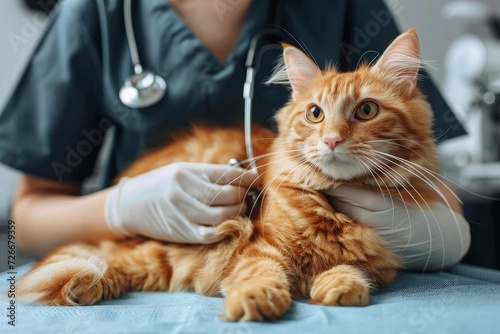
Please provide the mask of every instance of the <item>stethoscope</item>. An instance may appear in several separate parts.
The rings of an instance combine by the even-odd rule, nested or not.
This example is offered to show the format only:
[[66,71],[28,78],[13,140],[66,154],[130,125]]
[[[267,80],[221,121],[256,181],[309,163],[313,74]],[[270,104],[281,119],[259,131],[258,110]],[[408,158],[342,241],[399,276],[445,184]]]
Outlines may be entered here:
[[148,70],[144,70],[139,57],[133,26],[131,8],[131,4],[132,0],[124,0],[124,19],[126,35],[133,66],[135,74],[126,79],[119,93],[119,97],[122,103],[131,108],[145,108],[153,105],[159,102],[165,95],[167,87],[165,80],[160,76]]
[[[159,102],[165,95],[167,88],[167,84],[163,78],[149,70],[145,70],[141,64],[133,27],[131,6],[132,0],[124,0],[124,21],[127,40],[134,70],[134,74],[127,78],[120,90],[119,97],[122,103],[128,107],[136,109],[149,107]],[[255,76],[263,54],[270,49],[271,42],[275,44],[281,41],[283,36],[279,27],[281,16],[282,0],[270,1],[271,11],[271,16],[273,23],[270,28],[264,29],[255,34],[251,40],[245,64],[246,68],[246,78],[243,89],[244,107],[244,120],[245,144],[247,156],[251,169],[256,169],[255,159],[253,152],[251,133],[252,109],[252,101],[254,88]],[[231,159],[230,165],[237,164],[235,160]]]

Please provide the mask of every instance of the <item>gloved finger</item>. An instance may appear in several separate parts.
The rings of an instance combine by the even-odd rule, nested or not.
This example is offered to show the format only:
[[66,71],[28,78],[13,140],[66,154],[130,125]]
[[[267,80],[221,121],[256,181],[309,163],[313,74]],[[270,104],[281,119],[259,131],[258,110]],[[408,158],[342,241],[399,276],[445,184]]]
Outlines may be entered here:
[[[377,234],[383,238],[391,251],[400,255],[404,262],[406,270],[430,271],[435,270],[441,270],[454,264],[460,261],[467,252],[470,245],[470,230],[469,225],[465,219],[460,215],[456,214],[449,208],[437,204],[432,208],[435,217],[425,219],[423,215],[416,217],[415,222],[410,229],[387,230],[382,233],[376,229]],[[429,212],[425,215],[429,216]]]
[[191,219],[192,222],[198,225],[217,225],[228,219],[230,219],[246,213],[247,211],[247,206],[245,202],[236,205],[226,206],[222,206],[206,207],[203,215],[200,215]]
[[196,242],[198,243],[205,244],[209,244],[217,242],[221,240],[226,236],[219,234],[218,235],[216,228],[212,227],[202,226],[197,226],[196,233],[197,238]]
[[373,211],[360,206],[353,205],[352,203],[343,201],[332,197],[330,201],[333,208],[338,212],[345,214],[352,219],[357,222],[365,224],[370,226],[373,228],[389,227],[393,225],[393,208],[389,209],[380,211]]
[[181,190],[185,197],[189,197],[207,206],[226,206],[233,205],[243,202],[248,191],[248,188],[245,188],[234,185],[222,185],[206,182],[208,183],[200,183],[195,186],[192,185],[196,183],[188,183],[187,186],[183,186]]
[[213,165],[205,164],[206,168],[204,170],[210,182],[223,185],[230,184],[237,185],[242,187],[246,187],[255,186],[258,178],[258,174],[252,170],[247,170],[237,167],[231,167],[227,165]]
[[343,201],[332,197],[330,200],[330,203],[335,210],[336,211],[345,214],[351,218],[352,219],[358,221],[360,221],[360,216],[363,216],[362,211],[363,213],[363,208],[355,206],[348,202]]
[[379,192],[369,190],[354,186],[343,185],[333,189],[327,189],[322,192],[327,195],[333,197],[333,201],[339,200],[345,203],[356,206],[365,208],[372,211],[380,211],[390,209],[392,208],[395,200]]
[[437,239],[437,241],[432,243],[433,249],[433,255],[435,255],[436,249],[443,248],[439,258],[439,262],[433,264],[432,259],[427,264],[427,270],[436,267],[441,269],[459,261],[467,252],[470,245],[470,226],[463,216],[457,213],[451,208],[443,203],[438,202],[431,204],[431,209],[425,210],[425,215],[427,219],[418,218],[419,226],[424,226],[420,232],[425,237],[429,234],[428,238]]
[[244,201],[247,194],[249,190],[238,186],[230,185],[218,185],[214,184],[207,190],[209,190],[207,194],[204,198],[199,198],[197,199],[209,206],[226,206],[235,205],[240,203]]

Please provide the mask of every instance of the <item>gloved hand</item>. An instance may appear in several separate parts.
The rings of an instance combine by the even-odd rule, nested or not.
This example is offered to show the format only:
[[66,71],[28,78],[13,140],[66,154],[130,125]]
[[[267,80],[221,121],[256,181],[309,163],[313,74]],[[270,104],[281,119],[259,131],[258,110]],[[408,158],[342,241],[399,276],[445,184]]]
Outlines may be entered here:
[[378,235],[385,241],[388,248],[403,259],[406,269],[423,271],[430,270],[439,270],[459,262],[466,253],[470,245],[470,230],[468,222],[459,214],[448,208],[448,206],[440,202],[424,204],[419,207],[406,204],[400,200],[390,198],[389,196],[352,186],[341,186],[335,189],[323,192],[328,196],[333,207],[336,211],[344,213],[358,222],[366,224],[373,228]]
[[215,235],[215,226],[225,220],[246,212],[245,197],[248,188],[256,180],[257,174],[239,168],[222,165],[191,163],[174,163],[131,178],[122,178],[118,184],[112,188],[106,199],[105,208],[105,215],[108,226],[115,234],[123,236],[141,235],[161,240],[184,243],[213,243],[224,237]]

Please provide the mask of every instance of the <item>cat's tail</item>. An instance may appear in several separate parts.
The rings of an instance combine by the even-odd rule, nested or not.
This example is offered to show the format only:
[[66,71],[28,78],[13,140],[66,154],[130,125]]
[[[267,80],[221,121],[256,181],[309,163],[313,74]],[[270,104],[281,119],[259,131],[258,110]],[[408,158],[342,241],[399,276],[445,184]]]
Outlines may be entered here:
[[110,274],[106,260],[96,252],[92,254],[85,254],[90,250],[79,247],[80,256],[74,256],[72,249],[80,246],[73,245],[64,247],[51,254],[39,263],[29,272],[20,279],[16,296],[20,302],[29,303],[40,303],[48,305],[89,305],[94,304],[102,299],[119,296],[118,282],[114,282],[110,285],[104,276]]
[[225,236],[223,237],[233,242],[236,240],[240,243],[249,240],[252,235],[254,231],[254,227],[251,221],[248,217],[240,217],[242,216],[227,220],[217,226],[217,235]]

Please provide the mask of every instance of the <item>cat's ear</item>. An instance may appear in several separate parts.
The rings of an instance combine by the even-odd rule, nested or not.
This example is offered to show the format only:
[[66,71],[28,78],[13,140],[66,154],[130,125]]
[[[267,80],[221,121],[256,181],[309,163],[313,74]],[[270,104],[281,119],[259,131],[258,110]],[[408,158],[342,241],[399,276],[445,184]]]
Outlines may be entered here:
[[272,83],[283,84],[290,84],[292,89],[292,98],[295,100],[308,92],[310,88],[317,80],[321,78],[321,71],[318,67],[308,56],[298,49],[290,45],[283,43],[283,62],[277,66],[272,76],[267,81],[268,84]]
[[385,51],[374,67],[374,69],[383,73],[394,82],[403,87],[408,95],[411,95],[414,91],[417,85],[417,78],[420,66],[421,66],[419,40],[416,29],[410,29],[396,38]]

